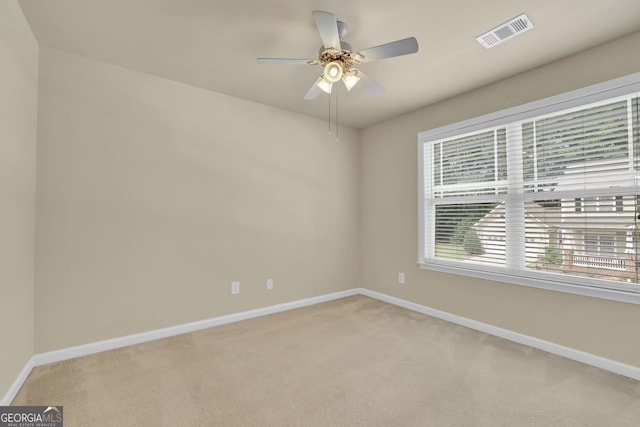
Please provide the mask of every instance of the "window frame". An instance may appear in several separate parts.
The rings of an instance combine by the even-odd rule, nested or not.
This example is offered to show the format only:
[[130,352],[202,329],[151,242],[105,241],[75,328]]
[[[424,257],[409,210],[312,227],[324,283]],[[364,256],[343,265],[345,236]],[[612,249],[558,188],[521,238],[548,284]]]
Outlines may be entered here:
[[[640,304],[640,289],[632,287],[609,288],[603,286],[602,281],[578,276],[567,276],[538,271],[520,271],[516,272],[482,264],[475,265],[470,261],[463,262],[440,259],[426,258],[428,250],[426,246],[426,223],[435,225],[435,209],[426,209],[425,191],[430,184],[425,182],[425,143],[446,138],[456,138],[476,132],[508,126],[534,118],[571,109],[578,109],[586,105],[606,101],[640,91],[640,72],[630,75],[493,113],[418,133],[417,143],[418,151],[418,262],[419,268],[501,282],[612,300],[636,304]],[[617,212],[617,205],[614,201],[612,210]],[[583,200],[581,208],[585,208]]]

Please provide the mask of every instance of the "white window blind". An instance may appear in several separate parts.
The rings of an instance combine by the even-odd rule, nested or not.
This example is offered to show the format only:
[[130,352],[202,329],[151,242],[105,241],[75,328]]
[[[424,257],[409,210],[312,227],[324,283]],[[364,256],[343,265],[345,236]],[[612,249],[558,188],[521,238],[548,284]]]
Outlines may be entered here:
[[476,119],[472,125],[462,124],[419,134],[421,157],[421,243],[419,261],[425,267],[453,267],[457,273],[480,272],[551,282],[555,284],[605,289],[640,295],[640,234],[639,225],[640,163],[640,114],[638,89],[640,77],[635,76],[633,89],[621,95],[620,86],[611,91],[594,90],[598,99],[594,101],[591,93],[559,103],[556,99],[537,103],[529,110],[508,111],[484,121]]

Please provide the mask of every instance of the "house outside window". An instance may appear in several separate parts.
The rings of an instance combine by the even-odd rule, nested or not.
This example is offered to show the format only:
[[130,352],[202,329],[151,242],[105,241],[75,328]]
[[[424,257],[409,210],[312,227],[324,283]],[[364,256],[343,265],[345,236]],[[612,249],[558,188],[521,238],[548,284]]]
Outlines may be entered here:
[[595,196],[593,197],[575,198],[575,212],[581,212],[584,210],[586,212],[600,212],[623,211],[624,209],[623,196]]
[[633,76],[574,93],[419,134],[420,166],[420,231],[419,264],[424,268],[610,298],[610,294],[596,291],[602,289],[621,292],[611,298],[625,300],[629,295],[640,304],[639,266],[636,248],[640,178],[640,73]]
[[605,255],[609,256],[614,255],[615,251],[615,235],[607,234],[584,234],[584,253],[592,255]]

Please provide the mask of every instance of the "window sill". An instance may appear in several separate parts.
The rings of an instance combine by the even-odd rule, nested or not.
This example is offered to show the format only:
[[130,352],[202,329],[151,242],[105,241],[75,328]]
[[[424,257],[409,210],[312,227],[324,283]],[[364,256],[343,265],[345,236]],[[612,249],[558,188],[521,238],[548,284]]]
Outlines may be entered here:
[[440,262],[418,262],[419,268],[435,271],[482,279],[548,290],[604,299],[633,304],[640,304],[640,293],[630,291],[616,290],[597,287],[589,285],[574,284],[560,281],[556,275],[540,273],[535,275],[540,277],[526,277],[518,275],[505,273],[483,267],[475,268],[466,264],[463,266],[458,266],[454,263]]

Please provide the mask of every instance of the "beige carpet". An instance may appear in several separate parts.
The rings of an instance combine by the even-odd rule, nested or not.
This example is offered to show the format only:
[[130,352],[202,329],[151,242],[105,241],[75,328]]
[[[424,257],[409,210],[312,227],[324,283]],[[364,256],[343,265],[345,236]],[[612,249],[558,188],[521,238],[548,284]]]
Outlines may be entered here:
[[13,405],[64,405],[65,427],[82,426],[521,426],[640,426],[640,382],[361,296],[357,296],[313,306],[45,366],[34,369]]

